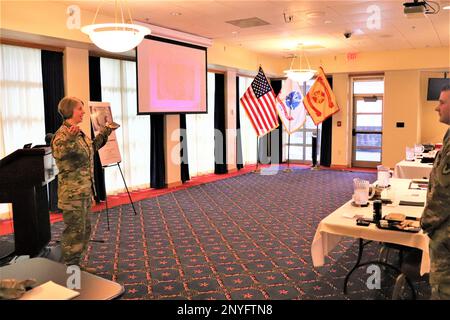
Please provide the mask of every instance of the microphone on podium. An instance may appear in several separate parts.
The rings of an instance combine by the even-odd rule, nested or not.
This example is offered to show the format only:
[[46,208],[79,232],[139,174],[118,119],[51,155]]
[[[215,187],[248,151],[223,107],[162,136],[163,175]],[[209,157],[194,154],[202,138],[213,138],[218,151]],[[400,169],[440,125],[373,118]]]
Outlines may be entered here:
[[48,145],[49,146],[54,135],[53,133],[47,133],[45,136],[45,141],[46,145]]

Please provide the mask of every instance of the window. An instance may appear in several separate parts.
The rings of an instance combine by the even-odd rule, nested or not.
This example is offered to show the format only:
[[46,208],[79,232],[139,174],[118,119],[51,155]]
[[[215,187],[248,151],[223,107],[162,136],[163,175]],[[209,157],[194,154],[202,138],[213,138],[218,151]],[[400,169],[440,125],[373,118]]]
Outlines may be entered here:
[[[243,164],[256,164],[257,160],[257,136],[253,127],[247,115],[245,110],[239,102],[240,126],[241,132],[242,150]],[[253,80],[253,78],[241,76],[239,78],[239,98],[241,98]]]
[[[110,103],[114,121],[121,123],[121,127],[116,133],[122,160],[121,166],[127,185],[130,190],[150,187],[150,120],[148,116],[137,116],[136,79],[136,69],[135,62],[113,59],[101,58],[100,62],[102,95],[102,101]],[[118,168],[112,167],[105,169],[105,181],[107,193],[111,194],[125,191],[125,187]]]
[[189,173],[191,177],[212,173],[214,173],[215,166],[214,149],[215,145],[214,140],[214,113],[215,77],[215,73],[208,72],[208,87],[207,91],[208,107],[208,114],[186,114],[186,130],[188,150],[188,155]]
[[[285,137],[283,145],[283,155],[284,153],[283,159],[287,159],[289,151],[289,157],[290,161],[302,163],[308,163],[312,161],[312,139],[313,135],[317,135],[318,139],[317,144],[317,161],[319,161],[320,157],[321,124],[317,127],[312,120],[308,113],[306,119],[305,125],[299,130],[291,134],[290,140],[285,130],[283,129]],[[315,80],[310,80],[305,82],[303,86],[303,90],[302,94],[305,95],[309,90]],[[288,150],[288,145],[290,147]]]
[[45,128],[44,105],[42,77],[41,56],[41,50],[7,45],[1,45],[1,57],[0,76],[1,86],[0,93],[1,97],[0,120],[0,159],[18,149],[22,148],[24,144],[30,143],[37,144],[45,144]]
[[[0,147],[0,159],[29,143],[38,144],[45,144],[45,129],[44,104],[43,92],[41,58],[41,50],[7,45],[0,45],[1,49],[0,64]],[[0,220],[11,218],[11,204],[0,203]]]

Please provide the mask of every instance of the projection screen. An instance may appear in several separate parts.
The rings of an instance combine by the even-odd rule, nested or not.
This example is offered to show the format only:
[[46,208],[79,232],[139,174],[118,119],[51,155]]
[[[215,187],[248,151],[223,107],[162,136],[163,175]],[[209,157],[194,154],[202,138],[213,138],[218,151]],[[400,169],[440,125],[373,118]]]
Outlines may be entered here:
[[160,38],[148,35],[137,48],[137,61],[136,66],[138,105],[137,114],[169,113],[207,113],[207,51],[205,47],[180,42],[173,40]]

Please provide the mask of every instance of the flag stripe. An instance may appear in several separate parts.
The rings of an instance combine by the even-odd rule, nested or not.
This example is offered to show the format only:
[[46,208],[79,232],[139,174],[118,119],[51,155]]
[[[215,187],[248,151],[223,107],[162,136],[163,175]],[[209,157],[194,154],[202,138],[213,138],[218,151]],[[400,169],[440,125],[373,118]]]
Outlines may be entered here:
[[261,102],[262,108],[261,107],[262,114],[266,120],[266,129],[269,130],[272,126],[273,125],[272,120],[267,109],[267,106],[266,101],[264,96],[260,98]]
[[[275,96],[274,95],[273,91],[271,91],[267,96],[267,97],[269,101],[269,105],[276,106]],[[269,108],[269,110],[271,114],[272,118],[274,121],[275,125],[278,125],[278,121],[277,114],[275,108]]]
[[269,115],[268,108],[269,108],[267,104],[266,105],[265,95],[260,98],[261,110],[262,111],[261,114],[264,118],[265,120],[266,126],[265,130],[268,131],[272,128],[273,125],[271,117]]
[[[268,125],[264,116],[262,112],[260,111],[264,110],[263,106],[260,103],[260,108],[255,109],[260,112],[257,113],[259,114],[262,121],[261,122],[263,126],[261,127],[265,130],[267,130],[268,126]],[[254,105],[257,106],[258,104],[256,100],[256,96],[252,95],[251,96],[251,100]]]
[[259,135],[262,125],[258,115],[254,110],[254,108],[250,98],[251,93],[248,91],[244,94],[244,98],[243,96],[246,105],[246,109],[249,116],[254,119],[253,121],[254,127],[258,134]]
[[264,130],[264,125],[263,120],[260,114],[259,112],[258,114],[258,105],[255,105],[253,101],[254,94],[253,91],[249,91],[246,97],[250,108],[250,112],[255,119],[258,124],[257,129],[257,134],[260,135]]
[[263,102],[264,106],[263,111],[268,120],[270,127],[269,129],[273,128],[275,124],[275,120],[272,113],[270,112],[270,108],[269,106],[271,105],[267,96],[268,95],[265,95],[261,98],[263,98]]
[[258,125],[257,125],[253,116],[248,110],[247,101],[242,96],[241,101],[242,105],[253,127],[255,131],[259,132]]
[[256,132],[259,132],[259,123],[258,125],[257,120],[254,116],[249,105],[249,103],[247,99],[247,92],[241,99],[242,103],[247,115],[249,118]]
[[267,109],[266,107],[267,114],[270,120],[272,125],[271,128],[268,128],[271,130],[276,127],[278,126],[278,119],[276,116],[275,104],[272,101],[274,101],[270,99],[270,96],[266,96],[264,102],[265,100]]
[[[275,106],[276,104],[275,97],[273,92],[272,90],[268,96],[272,104],[273,105]],[[277,117],[276,112],[274,108],[270,108],[269,110],[271,111],[273,119],[277,119]]]

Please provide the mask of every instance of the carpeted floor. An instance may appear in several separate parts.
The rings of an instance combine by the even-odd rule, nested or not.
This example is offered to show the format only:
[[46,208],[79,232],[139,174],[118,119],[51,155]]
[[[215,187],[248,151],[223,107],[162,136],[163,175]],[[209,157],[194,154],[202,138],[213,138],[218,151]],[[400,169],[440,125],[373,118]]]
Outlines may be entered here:
[[[92,214],[91,219],[93,227],[92,239],[106,241],[102,243],[92,242],[85,258],[86,263],[97,268],[99,276],[119,282],[125,286],[125,292],[121,299],[390,299],[395,276],[386,271],[382,276],[382,290],[369,290],[365,284],[369,276],[362,267],[353,274],[349,283],[349,293],[344,296],[342,289],[344,278],[356,261],[357,245],[355,239],[344,240],[334,249],[325,266],[317,269],[312,266],[310,251],[311,242],[320,221],[348,200],[352,193],[352,179],[358,177],[373,181],[376,174],[347,171],[296,169],[291,173],[280,173],[273,175],[260,175],[250,173],[173,192],[134,203],[139,215],[134,215],[131,205],[127,204],[109,210],[110,231],[107,230],[105,211]],[[419,299],[428,299],[430,292],[427,277],[414,282]],[[366,248],[364,257],[373,259],[378,254],[379,244],[373,243]],[[59,240],[64,223],[58,222],[52,225],[53,241]]]

